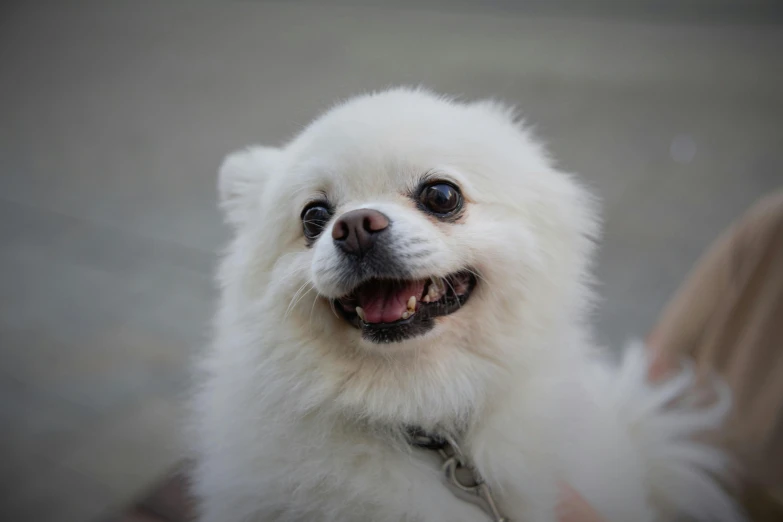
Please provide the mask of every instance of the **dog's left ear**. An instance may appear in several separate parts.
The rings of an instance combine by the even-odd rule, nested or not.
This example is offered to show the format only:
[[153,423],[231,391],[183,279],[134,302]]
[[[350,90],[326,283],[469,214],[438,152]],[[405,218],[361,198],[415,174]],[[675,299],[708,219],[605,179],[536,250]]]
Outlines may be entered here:
[[259,204],[265,182],[278,168],[281,161],[282,153],[280,149],[272,147],[253,146],[229,154],[224,160],[218,172],[218,186],[219,204],[224,213],[224,217],[227,223],[233,226],[237,226],[243,223],[252,212],[255,206]]

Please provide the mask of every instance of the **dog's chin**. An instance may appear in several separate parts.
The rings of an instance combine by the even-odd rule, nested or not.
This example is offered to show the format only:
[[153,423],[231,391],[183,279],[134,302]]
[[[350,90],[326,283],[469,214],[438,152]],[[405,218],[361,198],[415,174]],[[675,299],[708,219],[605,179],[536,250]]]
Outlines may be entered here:
[[434,328],[436,318],[459,312],[468,302],[477,282],[476,273],[469,268],[446,276],[407,280],[398,279],[373,278],[364,282],[342,297],[332,300],[332,304],[344,321],[361,332],[363,339],[376,344],[398,343],[425,335]]

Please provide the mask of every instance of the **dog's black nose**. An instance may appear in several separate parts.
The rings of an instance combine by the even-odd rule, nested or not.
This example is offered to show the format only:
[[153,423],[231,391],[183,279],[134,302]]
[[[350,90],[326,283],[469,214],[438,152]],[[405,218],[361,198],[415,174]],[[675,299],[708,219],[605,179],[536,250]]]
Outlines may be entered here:
[[390,223],[388,217],[378,211],[370,209],[357,209],[344,214],[333,224],[332,235],[335,245],[348,254],[362,256],[371,249],[379,233],[387,229]]

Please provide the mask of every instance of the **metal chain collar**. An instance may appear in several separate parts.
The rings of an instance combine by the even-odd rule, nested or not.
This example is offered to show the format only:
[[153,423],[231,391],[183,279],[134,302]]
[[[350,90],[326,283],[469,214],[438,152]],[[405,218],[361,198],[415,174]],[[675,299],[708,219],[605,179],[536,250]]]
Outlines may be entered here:
[[425,449],[437,451],[443,459],[442,469],[446,485],[453,494],[460,499],[478,506],[491,518],[492,522],[510,522],[510,520],[502,516],[493,497],[489,486],[462,452],[454,439],[449,435],[439,436],[429,435],[418,429],[412,428],[407,431],[412,445]]

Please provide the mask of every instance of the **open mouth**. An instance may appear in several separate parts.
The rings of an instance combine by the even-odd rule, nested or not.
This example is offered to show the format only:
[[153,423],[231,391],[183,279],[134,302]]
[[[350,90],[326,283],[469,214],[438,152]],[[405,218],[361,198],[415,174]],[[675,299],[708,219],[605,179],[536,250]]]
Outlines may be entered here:
[[360,329],[365,339],[378,343],[386,343],[399,342],[425,333],[432,328],[436,317],[448,315],[460,309],[468,300],[476,284],[476,278],[472,271],[464,270],[442,278],[433,278],[418,280],[396,280],[372,279],[360,285],[350,294],[335,300],[336,307],[350,324]]

